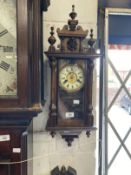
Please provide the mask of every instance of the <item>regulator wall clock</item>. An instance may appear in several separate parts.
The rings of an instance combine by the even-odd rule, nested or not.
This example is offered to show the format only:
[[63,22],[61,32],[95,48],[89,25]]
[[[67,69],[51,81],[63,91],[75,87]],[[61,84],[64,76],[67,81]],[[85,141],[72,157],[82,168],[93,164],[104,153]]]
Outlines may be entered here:
[[45,52],[49,60],[51,68],[51,98],[49,118],[47,125],[47,130],[51,131],[53,136],[57,131],[64,137],[70,146],[72,141],[72,140],[79,135],[82,130],[86,130],[88,135],[90,135],[90,132],[93,128],[93,114],[92,109],[93,111],[92,100],[92,88],[93,76],[94,60],[101,55],[96,54],[94,47],[95,40],[93,38],[93,30],[91,29],[90,33],[90,37],[88,40],[88,49],[83,48],[83,41],[87,36],[89,30],[83,30],[81,26],[78,25],[78,20],[75,19],[77,15],[74,9],[74,4],[72,7],[72,11],[70,14],[71,19],[68,20],[68,25],[65,25],[62,30],[57,29],[57,33],[60,40],[60,46],[58,50],[56,50],[54,45],[56,40],[54,36],[54,29],[55,28],[51,27],[51,35],[48,40],[50,44],[49,48],[47,52]]

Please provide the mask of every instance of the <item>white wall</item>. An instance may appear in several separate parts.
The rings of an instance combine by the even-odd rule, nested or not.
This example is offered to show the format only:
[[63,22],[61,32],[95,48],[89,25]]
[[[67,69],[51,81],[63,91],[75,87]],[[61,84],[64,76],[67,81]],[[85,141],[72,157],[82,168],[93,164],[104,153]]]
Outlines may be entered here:
[[[43,111],[39,116],[34,119],[33,124],[33,128],[34,132],[33,137],[33,155],[35,159],[33,161],[33,175],[49,175],[51,170],[56,166],[60,166],[65,165],[66,167],[71,166],[77,170],[78,175],[95,175],[95,165],[96,161],[95,156],[96,152],[96,135],[95,131],[91,134],[90,138],[87,138],[84,131],[80,136],[79,139],[75,139],[72,145],[72,147],[68,147],[66,142],[62,139],[60,135],[56,135],[55,138],[52,138],[49,133],[45,131],[45,128],[48,116],[48,111],[50,95],[49,86],[50,88],[50,69],[47,62],[45,70],[46,72],[45,83],[45,93],[46,103],[43,109]],[[61,29],[66,23],[69,18],[68,14],[71,12],[73,3],[75,6],[75,10],[78,14],[77,19],[79,20],[79,24],[82,25],[84,30],[93,28],[95,36],[96,38],[97,28],[97,0],[51,0],[51,5],[48,10],[48,12],[44,13],[44,41],[43,39],[44,45],[44,50],[47,51],[49,44],[48,46],[47,38],[49,37],[50,27],[53,26],[56,28],[60,27]]]

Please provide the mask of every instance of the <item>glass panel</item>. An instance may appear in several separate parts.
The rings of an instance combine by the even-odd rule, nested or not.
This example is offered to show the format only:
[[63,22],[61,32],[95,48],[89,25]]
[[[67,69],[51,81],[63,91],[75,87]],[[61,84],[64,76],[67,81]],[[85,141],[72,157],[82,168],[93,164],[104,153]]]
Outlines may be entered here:
[[[120,49],[119,45],[115,45],[116,48],[114,50],[112,49],[109,50],[109,57],[111,61],[115,67],[118,72],[118,73],[122,80],[124,80],[126,76],[127,72],[129,72],[130,68],[131,61],[130,57],[131,53],[131,50],[126,50],[126,46],[125,45],[120,46],[122,47]],[[124,46],[125,46],[125,50],[124,47]]]
[[[106,55],[105,79],[105,91],[104,95],[105,101],[104,107],[106,108],[104,113],[107,118],[106,119],[105,134],[106,132],[105,139],[105,149],[103,153],[105,153],[105,157],[103,159],[104,164],[103,169],[105,175],[112,175],[116,174],[123,175],[126,169],[127,175],[131,174],[130,173],[131,157],[131,152],[130,145],[131,139],[130,135],[131,131],[131,119],[129,115],[131,112],[131,108],[129,108],[129,102],[131,99],[130,91],[131,71],[131,39],[130,41],[131,32],[128,25],[129,23],[129,18],[131,18],[131,10],[125,9],[127,10],[119,9],[106,9],[105,27],[106,39],[105,37],[106,51]],[[127,30],[129,31],[127,34]],[[127,20],[120,20],[125,19]]]
[[[117,150],[120,144],[120,143],[113,130],[109,124],[108,125],[108,160],[109,164],[113,163],[111,162],[113,157]],[[112,143],[113,140],[113,145]]]
[[113,105],[109,112],[108,113],[109,118],[110,120],[113,124],[115,128],[119,134],[120,137],[123,138],[124,138],[126,134],[130,127],[130,117],[127,111],[123,106],[122,104],[124,103],[122,102],[123,98],[121,99],[120,100],[121,93],[119,97],[118,95],[118,99],[120,99],[119,104],[117,103],[113,104]]
[[130,159],[123,148],[122,148],[114,161],[114,162],[110,168],[109,169],[108,174],[110,175],[114,175],[118,174],[121,175],[125,174],[126,171],[126,175],[130,175],[130,166],[131,164]]
[[[109,55],[108,62],[108,100],[109,104],[108,107],[108,117],[109,121],[108,126],[108,173],[109,175],[118,174],[123,174],[123,169],[117,167],[121,167],[122,163],[125,167],[125,168],[129,168],[130,161],[129,157],[127,153],[123,148],[122,144],[125,144],[126,139],[128,141],[127,146],[129,145],[130,140],[128,132],[130,128],[130,127],[129,104],[130,103],[128,103],[130,99],[128,94],[129,86],[129,82],[130,78],[129,74],[131,62],[130,63],[131,51],[129,50],[120,50],[118,46],[116,45],[114,50],[108,50]],[[124,159],[127,164],[123,164]],[[125,88],[125,83],[126,85],[127,88]]]
[[[109,107],[111,103],[115,96],[118,91],[118,89],[119,89],[121,84],[120,83],[118,80],[118,79],[114,71],[113,70],[113,69],[110,64],[112,64],[111,61],[109,65],[108,63],[108,76],[109,74],[108,79],[108,105]],[[109,52],[110,54],[110,51]]]
[[7,96],[13,97],[17,95],[17,53],[17,47],[16,28],[16,0],[11,0],[13,1],[7,0],[3,1],[0,1],[0,14],[1,18],[0,23],[0,98],[3,98]]
[[[60,117],[66,119],[81,119],[81,116],[83,116],[84,111],[83,97],[84,99],[84,88],[83,90],[85,78],[84,77],[84,71],[83,69],[84,65],[84,61],[78,61],[66,60],[66,61],[61,59],[59,62],[59,73],[58,77],[59,81],[59,95],[58,93],[59,99],[58,103],[59,115]],[[83,110],[81,110],[82,108]]]
[[[131,129],[130,127],[128,131],[129,135],[127,139],[126,138],[125,144],[127,148],[130,152],[131,154]],[[131,118],[129,118],[130,120],[131,123]]]
[[131,74],[128,80],[127,79],[126,88],[128,89],[130,96],[131,94]]

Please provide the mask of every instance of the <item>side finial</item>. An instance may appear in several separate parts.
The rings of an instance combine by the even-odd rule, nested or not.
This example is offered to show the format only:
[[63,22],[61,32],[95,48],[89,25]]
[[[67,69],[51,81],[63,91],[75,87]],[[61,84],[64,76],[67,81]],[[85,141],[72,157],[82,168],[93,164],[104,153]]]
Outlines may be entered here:
[[93,29],[91,29],[90,32],[90,38],[93,39]]
[[94,45],[96,41],[93,37],[93,29],[91,29],[90,32],[90,39],[88,41],[89,48],[88,52],[91,53],[95,53]]
[[53,52],[55,51],[55,46],[54,45],[56,41],[55,37],[54,36],[54,27],[53,26],[50,28],[51,30],[50,34],[52,35],[48,38],[48,41],[50,45],[48,51]]

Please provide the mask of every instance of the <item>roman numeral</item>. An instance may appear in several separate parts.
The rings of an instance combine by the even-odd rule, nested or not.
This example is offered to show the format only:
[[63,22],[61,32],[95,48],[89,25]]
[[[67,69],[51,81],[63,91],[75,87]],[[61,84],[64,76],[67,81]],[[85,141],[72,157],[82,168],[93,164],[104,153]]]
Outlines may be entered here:
[[9,30],[4,29],[6,30],[4,30],[1,32],[0,33],[0,37],[1,37],[9,32],[7,31]]
[[68,89],[69,85],[69,84],[67,84],[66,86]]
[[2,70],[8,71],[8,70],[10,66],[11,65],[5,62],[6,61],[1,61],[0,64],[0,68],[4,69]]

